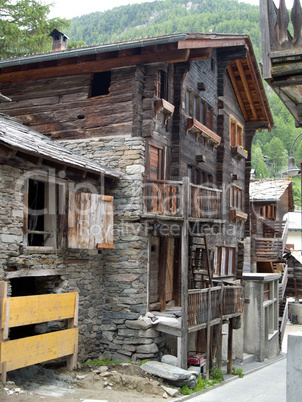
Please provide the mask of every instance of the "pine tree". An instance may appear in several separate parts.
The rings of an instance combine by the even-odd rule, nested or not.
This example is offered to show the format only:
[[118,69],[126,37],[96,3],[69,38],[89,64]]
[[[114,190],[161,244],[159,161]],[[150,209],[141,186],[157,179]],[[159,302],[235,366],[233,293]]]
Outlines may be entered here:
[[46,51],[51,50],[51,39],[49,35],[54,28],[61,29],[69,25],[69,21],[59,18],[48,19],[51,5],[44,5],[38,0],[0,0],[0,57],[3,58],[18,56],[30,53],[40,53]]

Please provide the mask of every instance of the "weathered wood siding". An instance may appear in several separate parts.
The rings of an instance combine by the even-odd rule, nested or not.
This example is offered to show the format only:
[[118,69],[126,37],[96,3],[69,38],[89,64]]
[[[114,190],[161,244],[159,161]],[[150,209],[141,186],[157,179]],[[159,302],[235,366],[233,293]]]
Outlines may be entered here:
[[[137,112],[139,109],[140,98],[133,98],[133,94],[139,93],[140,87],[135,68],[113,70],[111,74],[110,94],[89,99],[89,93],[92,74],[87,74],[58,78],[43,79],[18,83],[2,84],[1,89],[14,101],[10,103],[3,103],[1,107],[3,113],[19,118],[27,125],[44,134],[50,135],[55,138],[85,138],[118,134],[133,134],[134,104]],[[135,127],[137,131],[138,120]]]

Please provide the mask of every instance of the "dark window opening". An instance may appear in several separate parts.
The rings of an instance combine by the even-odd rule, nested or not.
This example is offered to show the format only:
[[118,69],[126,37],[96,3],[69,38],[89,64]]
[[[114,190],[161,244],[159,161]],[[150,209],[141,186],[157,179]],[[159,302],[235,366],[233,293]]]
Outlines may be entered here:
[[50,181],[42,181],[30,179],[29,178],[28,183],[27,203],[28,207],[25,211],[25,221],[28,225],[24,227],[25,231],[25,236],[24,241],[26,246],[39,247],[49,247],[56,248],[56,243],[57,213],[58,207],[61,212],[64,201],[61,196],[60,200],[61,206],[58,206],[58,198],[61,194],[59,187],[63,187]]
[[164,71],[163,70],[159,70],[157,75],[156,86],[156,92],[155,94],[157,98],[168,100],[167,79],[167,73]]
[[44,216],[43,212],[45,207],[45,183],[34,180],[29,180],[28,203],[29,210],[28,219],[28,246],[44,246],[44,235],[36,232],[44,232]]
[[111,71],[108,71],[104,72],[94,73],[91,85],[90,93],[90,97],[95,97],[103,95],[107,95],[110,93],[111,75]]

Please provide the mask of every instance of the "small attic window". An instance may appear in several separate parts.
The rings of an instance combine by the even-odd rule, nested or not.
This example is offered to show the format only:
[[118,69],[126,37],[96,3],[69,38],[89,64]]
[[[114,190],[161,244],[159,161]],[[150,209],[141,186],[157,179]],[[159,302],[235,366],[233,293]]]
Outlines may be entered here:
[[107,95],[110,93],[111,75],[111,71],[106,71],[104,72],[94,73],[93,76],[91,83],[90,92],[89,98],[105,95]]

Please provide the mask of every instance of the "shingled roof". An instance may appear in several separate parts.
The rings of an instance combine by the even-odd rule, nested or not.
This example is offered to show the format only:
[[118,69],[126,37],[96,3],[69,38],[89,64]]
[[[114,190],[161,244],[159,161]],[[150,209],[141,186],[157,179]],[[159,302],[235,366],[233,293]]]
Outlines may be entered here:
[[49,162],[57,163],[64,166],[96,175],[103,175],[112,179],[118,179],[122,175],[118,172],[97,163],[79,154],[73,152],[61,145],[53,141],[44,135],[22,124],[19,120],[0,114],[0,148],[1,145],[14,150],[20,153],[39,157]]
[[281,179],[267,179],[255,181],[250,183],[250,202],[261,202],[266,201],[277,202],[282,196],[288,188],[289,188],[292,193],[292,180],[287,178]]

